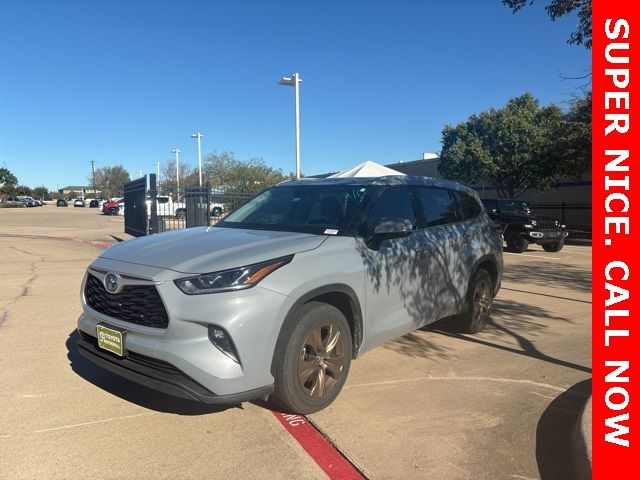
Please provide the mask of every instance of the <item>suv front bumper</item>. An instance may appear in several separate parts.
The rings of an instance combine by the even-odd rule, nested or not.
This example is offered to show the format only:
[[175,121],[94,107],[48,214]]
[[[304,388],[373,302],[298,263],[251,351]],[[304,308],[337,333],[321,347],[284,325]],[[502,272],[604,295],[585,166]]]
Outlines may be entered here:
[[149,388],[180,398],[214,404],[235,404],[266,396],[273,391],[273,385],[251,390],[232,394],[218,395],[208,389],[171,364],[154,358],[130,352],[124,357],[118,357],[98,347],[97,339],[78,329],[79,334],[78,345],[80,355],[95,364],[109,371]]
[[552,243],[557,242],[564,239],[568,236],[568,232],[561,230],[547,230],[543,231],[534,231],[526,232],[525,236],[529,241],[531,243]]

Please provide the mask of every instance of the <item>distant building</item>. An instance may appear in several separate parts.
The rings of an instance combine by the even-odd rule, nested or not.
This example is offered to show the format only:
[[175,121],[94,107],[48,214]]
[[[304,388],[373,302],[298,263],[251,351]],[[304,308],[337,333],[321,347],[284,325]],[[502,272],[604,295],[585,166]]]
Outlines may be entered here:
[[83,186],[67,186],[57,191],[62,195],[67,195],[73,193],[84,197],[91,196],[96,196],[100,194],[102,190],[94,189],[93,187]]

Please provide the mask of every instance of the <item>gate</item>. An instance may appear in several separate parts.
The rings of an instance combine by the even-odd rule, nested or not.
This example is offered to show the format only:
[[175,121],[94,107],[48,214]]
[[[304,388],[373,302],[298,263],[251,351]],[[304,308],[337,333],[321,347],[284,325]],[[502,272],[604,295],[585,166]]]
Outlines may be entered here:
[[125,208],[124,215],[125,233],[138,237],[147,235],[148,231],[148,222],[146,198],[147,186],[147,180],[145,175],[144,177],[127,183],[124,187],[124,198]]
[[199,186],[189,186],[185,188],[185,210],[186,228],[201,226],[209,226],[211,213],[211,188],[209,184]]

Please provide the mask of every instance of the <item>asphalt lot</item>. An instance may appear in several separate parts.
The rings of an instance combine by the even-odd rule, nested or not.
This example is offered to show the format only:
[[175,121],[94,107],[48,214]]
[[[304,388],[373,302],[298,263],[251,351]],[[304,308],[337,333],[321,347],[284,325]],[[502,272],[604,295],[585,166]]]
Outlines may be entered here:
[[[371,351],[353,363],[346,387],[333,405],[310,417],[370,478],[487,479],[570,479],[570,437],[577,414],[590,391],[591,339],[591,247],[569,246],[559,253],[548,253],[533,245],[525,255],[505,254],[505,279],[495,303],[494,323],[480,335],[462,335],[442,324],[418,331]],[[75,237],[85,240],[111,241],[124,237],[122,217],[100,217],[95,209],[43,207],[25,210],[0,209],[0,439],[0,478],[326,478],[321,470],[260,401],[221,409],[185,402],[150,391],[90,365],[75,352],[75,323],[80,312],[79,287],[85,268],[102,251],[100,246],[49,238],[20,238],[11,235],[37,235]]]

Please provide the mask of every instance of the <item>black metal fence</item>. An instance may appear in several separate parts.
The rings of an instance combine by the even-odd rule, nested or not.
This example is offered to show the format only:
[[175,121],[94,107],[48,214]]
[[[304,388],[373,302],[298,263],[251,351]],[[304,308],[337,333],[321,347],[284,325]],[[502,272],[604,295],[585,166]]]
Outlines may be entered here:
[[251,193],[223,192],[213,189],[209,185],[197,186],[187,186],[183,190],[171,192],[164,192],[158,189],[155,174],[151,174],[142,178],[132,181],[125,186],[125,232],[134,236],[141,236],[161,232],[200,226],[212,226],[222,219],[232,210],[242,205],[255,195]]
[[148,221],[146,200],[147,192],[147,179],[146,176],[128,183],[124,187],[124,198],[125,206],[124,215],[125,233],[129,234],[136,237],[143,236],[148,234]]

